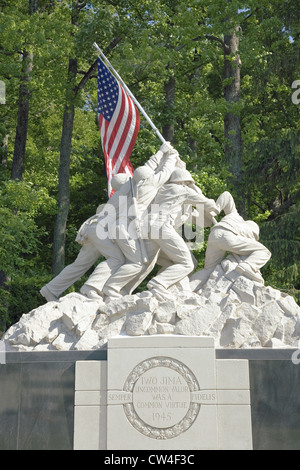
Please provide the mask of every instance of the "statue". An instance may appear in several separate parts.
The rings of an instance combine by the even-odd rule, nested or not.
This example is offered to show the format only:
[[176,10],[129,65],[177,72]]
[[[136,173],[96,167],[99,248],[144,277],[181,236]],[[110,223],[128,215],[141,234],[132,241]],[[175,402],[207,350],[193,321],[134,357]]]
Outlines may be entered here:
[[[109,297],[117,297],[122,296],[122,291],[128,285],[145,270],[145,265],[148,266],[154,259],[157,253],[149,252],[149,248],[142,236],[142,224],[148,213],[149,208],[155,197],[158,191],[169,179],[175,167],[179,157],[177,152],[169,144],[163,144],[162,150],[167,149],[166,156],[163,153],[157,154],[149,160],[148,164],[135,170],[133,177],[133,190],[136,201],[135,209],[133,212],[131,222],[135,219],[136,223],[127,224],[128,218],[117,220],[115,225],[111,227],[111,234],[112,238],[116,234],[115,242],[122,251],[126,261],[120,269],[108,279],[102,293]],[[134,287],[132,284],[126,292],[131,293]],[[133,208],[133,199],[131,208]]]
[[[40,290],[41,295],[45,297],[47,301],[58,300],[59,296],[75,282],[83,276],[96,262],[100,256],[104,256],[107,260],[101,263],[101,277],[104,283],[112,273],[116,270],[123,264],[125,260],[122,253],[110,238],[99,238],[97,234],[97,228],[98,224],[103,225],[103,229],[106,229],[108,222],[105,216],[106,212],[106,205],[99,213],[91,217],[82,224],[77,234],[76,241],[82,245],[78,255],[74,262],[65,268],[53,279]],[[118,209],[119,197],[121,192],[125,194],[130,188],[124,184],[119,191],[115,192],[108,203]],[[91,292],[85,287],[82,293],[87,294],[93,298],[102,299],[96,291]]]
[[[242,257],[236,269],[237,272],[259,283],[264,283],[260,270],[269,260],[271,256],[270,251],[262,244],[258,241],[259,237],[259,226],[253,221],[249,220],[245,221],[238,213],[232,195],[226,191],[220,195],[216,203],[219,212],[224,211],[225,215],[221,220],[212,227],[208,240],[206,252],[204,269],[191,276],[194,286],[194,290],[198,290],[207,279],[214,269],[224,258],[227,252],[235,254]],[[193,281],[199,281],[198,283]]]
[[[173,295],[170,290],[171,286],[188,285],[190,290],[197,291],[208,279],[211,273],[229,252],[239,256],[236,271],[256,282],[264,284],[260,269],[270,258],[271,254],[267,248],[259,242],[259,227],[252,221],[246,221],[238,214],[233,198],[229,192],[224,192],[216,201],[207,198],[197,186],[175,149],[168,143],[164,143],[158,152],[149,159],[145,165],[136,169],[131,180],[126,174],[116,175],[111,182],[115,192],[106,204],[93,216],[83,223],[75,239],[82,247],[75,261],[41,289],[41,294],[48,300],[58,300],[59,296],[93,266],[101,255],[107,259],[98,265],[80,290],[81,295],[102,302],[107,298],[117,298],[127,295],[131,295],[134,290],[151,272],[156,264],[161,267],[160,271],[147,283],[149,292],[160,301],[171,300]],[[204,269],[192,274],[198,263],[178,230],[197,205],[202,203],[204,211],[203,226],[209,226],[214,223],[208,239]],[[225,216],[217,223],[214,216],[224,211]]]
[[[122,226],[117,227],[122,235],[116,238],[116,242],[121,249],[126,259],[125,263],[116,273],[111,275],[104,287],[103,293],[109,297],[120,297],[128,285],[138,277],[140,283],[153,268],[158,258],[160,252],[168,262],[163,262],[164,266],[159,275],[150,281],[147,286],[152,293],[159,298],[170,298],[167,289],[183,279],[195,269],[196,265],[186,244],[175,228],[175,222],[181,213],[183,204],[192,204],[203,203],[208,211],[217,210],[215,202],[206,198],[202,193],[199,188],[195,189],[194,181],[190,174],[184,167],[177,153],[172,152],[157,174],[147,168],[142,168],[135,171],[134,177],[137,187],[137,203],[141,226],[141,237],[131,237]],[[146,252],[147,263],[143,263],[142,244]],[[171,160],[173,153],[177,159],[177,168],[174,168],[176,162]],[[127,293],[131,293],[135,285],[130,287]],[[158,207],[158,212],[152,211],[152,207]],[[160,169],[160,161],[155,163]],[[149,211],[150,201],[152,205]],[[190,183],[194,187],[189,187]]]
[[[63,269],[60,274],[53,279],[40,290],[41,295],[48,301],[58,300],[59,296],[75,282],[81,278],[97,261],[101,255],[107,259],[97,267],[96,271],[82,287],[80,292],[90,298],[101,300],[101,295],[103,287],[105,283],[111,275],[118,271],[125,262],[125,257],[113,238],[109,236],[98,237],[100,231],[108,233],[109,228],[118,220],[123,208],[118,207],[122,198],[128,198],[130,194],[130,184],[127,175],[119,174],[112,179],[112,185],[115,192],[108,202],[101,209],[99,213],[93,216],[83,223],[77,234],[76,241],[82,245],[82,247],[77,257],[73,263]],[[165,166],[169,165],[168,160],[168,154],[173,148],[167,143],[162,145],[158,153],[151,157],[145,166],[146,171],[154,172],[153,168],[158,166],[166,155],[166,162],[155,176],[158,182],[164,183],[169,177],[174,167],[177,153],[171,157],[172,161],[170,168],[166,171]],[[150,204],[158,188],[153,192],[151,182],[143,192],[144,196],[141,203],[146,206]],[[140,175],[141,169],[136,169],[134,177]]]
[[206,198],[199,189],[195,190],[194,180],[188,171],[184,169],[175,169],[172,174],[169,182],[161,188],[154,200],[154,204],[158,205],[159,209],[158,213],[149,214],[149,236],[154,246],[157,246],[161,251],[170,261],[169,265],[164,267],[147,285],[148,289],[159,298],[171,298],[167,291],[171,286],[176,284],[181,281],[195,269],[194,261],[186,243],[176,230],[175,223],[177,216],[181,213],[183,204],[188,204],[195,205],[200,203],[204,205],[204,211],[209,213],[218,210],[214,200]]
[[[3,337],[7,350],[84,350],[105,348],[109,338],[119,335],[136,336],[160,335],[211,336],[218,347],[235,348],[272,347],[299,347],[300,335],[299,325],[300,309],[292,297],[264,284],[260,271],[272,254],[259,240],[259,227],[252,221],[244,220],[236,209],[234,200],[229,192],[223,192],[216,201],[206,198],[195,184],[191,174],[187,172],[176,151],[169,146],[155,155],[135,174],[135,178],[131,183],[126,175],[116,175],[114,182],[115,195],[97,214],[86,221],[78,232],[77,239],[82,245],[78,258],[47,285],[56,302],[49,302],[32,311],[9,329]],[[202,204],[204,211],[203,225],[211,228],[208,239],[204,269],[194,273],[197,264],[188,244],[177,231],[198,204]],[[107,259],[100,263],[78,293],[72,293],[58,299],[61,292],[78,279],[105,251]],[[148,291],[131,293],[149,274]],[[160,272],[150,275],[155,265],[161,266]],[[217,222],[214,217],[223,211],[225,215]],[[151,186],[150,180],[160,183]],[[102,238],[99,233],[108,234]],[[136,203],[131,211],[134,198]]]

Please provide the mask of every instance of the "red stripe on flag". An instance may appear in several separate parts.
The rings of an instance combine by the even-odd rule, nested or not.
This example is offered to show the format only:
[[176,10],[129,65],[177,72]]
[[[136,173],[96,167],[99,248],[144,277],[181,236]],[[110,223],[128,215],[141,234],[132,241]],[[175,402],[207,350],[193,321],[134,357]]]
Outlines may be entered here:
[[140,116],[137,110],[136,111],[136,120],[137,120],[132,138],[126,153],[126,156],[123,160],[122,164],[121,164],[119,172],[124,172],[126,166],[131,167],[132,171],[132,175],[134,170],[130,161],[130,156],[131,154],[136,141],[139,130],[140,122]]
[[107,152],[110,156],[112,148],[118,133],[123,118],[125,107],[125,98],[123,90],[121,86],[120,88],[122,91],[122,95],[121,108],[118,115],[117,120],[113,128],[108,144],[107,148]]
[[[119,144],[118,145],[113,158],[112,163],[113,167],[114,167],[122,150],[126,140],[129,131],[132,123],[133,114],[132,109],[132,104],[131,100],[127,100],[128,102],[129,109],[128,110],[127,120],[125,126],[123,130],[122,136],[120,136]],[[127,150],[126,152],[125,156],[126,154],[127,156]]]
[[108,181],[109,196],[112,194],[111,189],[111,179],[114,174],[127,172],[132,175],[134,171],[133,167],[130,161],[130,156],[136,141],[138,135],[140,124],[140,115],[131,98],[113,76],[100,59],[98,59],[98,101],[99,125]]

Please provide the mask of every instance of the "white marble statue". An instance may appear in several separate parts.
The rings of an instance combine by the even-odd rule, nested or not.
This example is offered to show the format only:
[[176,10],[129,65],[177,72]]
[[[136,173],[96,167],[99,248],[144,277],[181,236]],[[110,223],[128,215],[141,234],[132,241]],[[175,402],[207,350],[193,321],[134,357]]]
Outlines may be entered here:
[[[123,210],[119,206],[120,202],[129,197],[131,193],[131,186],[126,175],[121,174],[115,176],[112,180],[112,185],[115,192],[106,205],[96,214],[83,223],[78,232],[76,240],[82,247],[77,257],[73,263],[67,266],[54,278],[40,290],[41,295],[48,301],[57,300],[63,292],[79,279],[96,263],[100,256],[104,256],[107,259],[99,264],[94,277],[92,275],[89,279],[81,288],[81,293],[89,297],[101,300],[101,296],[103,287],[108,278],[120,268],[125,262],[125,257],[113,238],[109,236],[103,237],[99,236],[100,231],[108,232],[108,229]],[[151,157],[146,167],[151,168],[158,159],[160,160],[172,150],[168,143],[162,145],[158,153]],[[137,169],[135,173],[139,174],[140,169]],[[168,174],[169,178],[173,165]]]
[[181,281],[195,269],[195,259],[192,255],[186,243],[176,230],[184,221],[178,222],[178,214],[182,213],[182,208],[185,204],[195,206],[198,204],[203,204],[205,213],[217,212],[215,200],[206,198],[196,186],[190,173],[184,169],[175,169],[172,174],[169,182],[161,188],[153,202],[158,205],[159,210],[154,213],[149,214],[149,237],[154,247],[159,248],[164,258],[169,260],[155,277],[151,279],[147,285],[148,289],[156,296],[161,299],[166,298],[172,298],[167,289]]
[[[259,269],[266,264],[272,254],[259,241],[259,227],[252,221],[246,221],[238,214],[233,198],[229,192],[225,192],[215,201],[204,196],[185,167],[177,151],[168,143],[164,143],[156,154],[149,159],[144,166],[137,168],[131,178],[124,174],[116,175],[111,182],[115,193],[97,214],[85,221],[78,232],[76,240],[82,247],[75,261],[47,284],[40,291],[47,301],[58,299],[62,293],[78,280],[96,263],[100,256],[106,258],[96,268],[82,287],[80,293],[91,299],[102,301],[107,297],[112,298],[130,294],[151,272],[156,264],[162,266],[160,270],[147,284],[149,291],[160,300],[173,298],[169,288],[191,278],[193,291],[199,289],[228,252],[238,255],[241,260],[235,270],[257,282],[264,283]],[[203,225],[208,226],[214,223],[209,236],[205,258],[205,268],[192,275],[197,263],[187,244],[177,230],[198,204],[202,205],[204,216]],[[218,224],[213,216],[223,211],[225,215]]]
[[[46,297],[57,302],[48,302],[22,316],[19,322],[11,326],[2,338],[7,351],[88,350],[106,348],[109,339],[118,336],[130,337],[156,335],[208,336],[214,338],[216,348],[291,348],[300,350],[300,308],[291,296],[264,284],[260,271],[270,258],[271,254],[267,248],[259,242],[259,227],[252,221],[245,220],[238,214],[234,200],[229,192],[222,193],[216,202],[205,197],[186,170],[176,151],[169,147],[163,152],[156,154],[137,174],[132,186],[125,175],[117,175],[114,189],[122,195],[113,211],[108,214],[102,211],[84,223],[78,233],[77,240],[83,245],[78,258],[42,289]],[[183,224],[193,208],[199,209],[198,203],[204,208],[203,226],[211,226],[205,258],[205,268],[193,274],[196,263],[189,246],[176,230]],[[72,293],[58,298],[61,292],[82,276],[104,251],[106,245],[107,259],[99,264],[79,293]],[[147,178],[138,179],[144,174],[152,178],[160,173],[160,180],[168,167],[169,177],[159,188],[152,188]],[[148,290],[132,294],[133,290],[151,273],[155,265],[161,266],[160,270],[148,283]],[[125,208],[136,198],[133,214]],[[98,237],[102,230],[114,237]],[[215,217],[223,211],[226,215],[217,222]],[[141,187],[145,189],[144,199],[139,200],[138,196],[143,194]],[[138,220],[138,231],[130,229],[135,227]],[[143,215],[141,201],[145,202]],[[141,240],[145,250],[143,254]]]
[[225,215],[220,222],[216,223],[212,228],[209,235],[205,257],[205,262],[204,269],[197,272],[190,277],[195,291],[199,289],[207,280],[210,275],[215,268],[225,257],[227,252],[233,253],[241,257],[241,260],[236,268],[237,272],[259,283],[264,283],[260,270],[269,260],[271,256],[270,251],[262,244],[258,241],[259,237],[259,227],[254,221],[248,220],[244,220],[239,214],[236,208],[234,200],[231,194],[226,191],[220,195],[216,203],[219,212],[224,211]]
[[[106,229],[108,223],[106,215],[106,207],[104,206],[99,212],[84,222],[77,233],[76,241],[82,246],[77,257],[73,263],[67,266],[54,278],[40,290],[41,295],[48,301],[57,300],[63,292],[84,275],[97,261],[102,255],[107,259],[101,263],[101,281],[99,277],[97,286],[101,289],[101,283],[104,285],[109,276],[122,265],[125,261],[124,255],[121,251],[109,237],[103,238],[99,238],[97,231],[99,224],[103,225],[103,229]],[[120,193],[126,195],[130,187],[126,184],[122,184],[119,190],[110,198],[109,203],[118,211],[119,197]],[[82,293],[90,297],[102,299],[96,289],[92,289],[92,286],[83,286]],[[112,183],[115,189],[118,189],[117,183],[118,183],[119,176]]]
[[[131,253],[126,252],[119,243],[127,262],[114,274],[108,280],[103,290],[105,294],[111,297],[121,296],[128,284],[137,277],[141,280],[149,273],[157,262],[162,268],[156,277],[149,282],[147,286],[154,295],[160,298],[170,298],[171,296],[168,292],[168,288],[181,281],[196,268],[195,260],[183,238],[177,233],[176,229],[183,224],[184,220],[178,221],[178,216],[182,214],[183,204],[195,205],[199,203],[203,204],[206,212],[217,211],[215,201],[205,198],[200,189],[195,186],[194,181],[190,173],[180,164],[172,173],[168,181],[160,185],[149,212],[147,207],[142,213],[142,240],[135,240]],[[140,197],[143,193],[143,189],[147,187],[145,178],[138,185],[137,197],[138,205],[142,206]],[[147,255],[148,263],[143,263],[139,245],[141,241],[144,245]]]
[[178,152],[168,143],[162,146],[162,151],[151,158],[146,165],[135,170],[133,177],[133,186],[134,196],[132,203],[129,207],[132,209],[134,204],[134,198],[136,202],[135,210],[130,213],[133,215],[131,221],[137,220],[137,224],[131,224],[130,228],[127,223],[129,217],[125,216],[125,220],[120,219],[116,220],[115,226],[111,227],[111,236],[118,235],[115,239],[115,243],[119,246],[125,257],[126,261],[118,271],[110,277],[103,289],[103,293],[110,297],[118,297],[126,293],[131,293],[136,284],[134,280],[139,277],[139,282],[143,279],[138,276],[145,271],[145,266],[149,266],[153,262],[158,250],[155,253],[148,248],[147,244],[139,230],[136,230],[137,226],[142,230],[142,224],[148,214],[149,208],[160,188],[166,184],[175,168],[179,158]]

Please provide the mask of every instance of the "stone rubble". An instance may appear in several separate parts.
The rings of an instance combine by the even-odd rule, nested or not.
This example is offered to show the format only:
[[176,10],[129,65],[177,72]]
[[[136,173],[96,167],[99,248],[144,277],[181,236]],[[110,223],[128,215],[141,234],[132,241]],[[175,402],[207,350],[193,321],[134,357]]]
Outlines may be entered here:
[[215,338],[215,348],[300,348],[300,308],[292,297],[269,286],[265,286],[238,274],[235,270],[237,263],[231,254],[213,272],[208,280],[199,291],[193,292],[194,285],[190,282],[190,290],[182,290],[181,286],[171,288],[173,300],[159,301],[147,291],[117,299],[108,299],[104,302],[89,299],[78,293],[71,293],[61,298],[56,302],[49,302],[22,316],[19,321],[8,330],[2,338],[8,351],[86,350],[105,348],[108,338],[119,335],[136,336],[162,334],[211,336]]

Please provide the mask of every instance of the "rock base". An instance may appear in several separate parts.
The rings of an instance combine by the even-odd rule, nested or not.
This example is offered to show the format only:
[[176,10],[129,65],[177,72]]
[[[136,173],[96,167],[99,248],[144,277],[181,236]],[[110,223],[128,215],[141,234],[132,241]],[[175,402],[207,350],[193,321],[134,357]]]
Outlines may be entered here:
[[230,254],[213,272],[206,283],[197,292],[193,292],[193,283],[184,288],[175,286],[171,290],[174,296],[172,300],[159,301],[148,291],[115,299],[107,299],[105,303],[89,299],[78,293],[67,294],[56,302],[48,302],[27,314],[23,314],[19,322],[12,326],[3,337],[7,351],[86,350],[105,348],[109,338],[120,335],[137,336],[158,334],[196,336],[212,336],[215,340],[215,347],[228,348],[254,348],[269,347],[273,348],[300,347],[300,308],[292,297],[272,288],[255,282],[237,273],[235,269],[238,264]]

